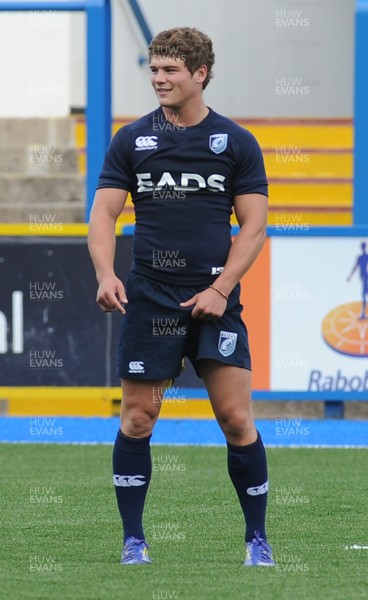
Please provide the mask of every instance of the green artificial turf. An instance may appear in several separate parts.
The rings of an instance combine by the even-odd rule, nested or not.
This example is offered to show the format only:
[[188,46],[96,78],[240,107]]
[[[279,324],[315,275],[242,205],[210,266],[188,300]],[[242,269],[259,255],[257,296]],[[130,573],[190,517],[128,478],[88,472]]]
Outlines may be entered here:
[[278,567],[274,568],[243,568],[243,518],[226,469],[226,448],[211,448],[159,446],[153,448],[154,470],[146,507],[145,528],[153,565],[120,567],[121,532],[111,475],[111,446],[41,445],[21,445],[1,444],[1,496],[0,597],[5,599],[142,600],[234,600],[243,599],[350,600],[368,598],[368,550],[346,550],[349,545],[368,545],[367,477],[368,449],[268,449],[270,479],[268,535]]

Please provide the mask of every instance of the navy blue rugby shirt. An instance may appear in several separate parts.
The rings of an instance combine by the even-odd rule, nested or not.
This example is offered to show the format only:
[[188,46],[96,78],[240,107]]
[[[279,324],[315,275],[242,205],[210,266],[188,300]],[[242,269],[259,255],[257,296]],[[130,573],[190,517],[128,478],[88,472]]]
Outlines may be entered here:
[[175,285],[211,284],[223,269],[231,244],[230,218],[235,195],[253,193],[268,194],[268,187],[261,150],[256,140],[252,134],[229,119],[210,110],[206,118],[198,124],[190,127],[181,127],[167,121],[160,106],[155,111],[120,129],[114,137],[107,152],[97,188],[115,188],[130,191],[134,205],[136,222],[133,244],[133,270],[145,276]]

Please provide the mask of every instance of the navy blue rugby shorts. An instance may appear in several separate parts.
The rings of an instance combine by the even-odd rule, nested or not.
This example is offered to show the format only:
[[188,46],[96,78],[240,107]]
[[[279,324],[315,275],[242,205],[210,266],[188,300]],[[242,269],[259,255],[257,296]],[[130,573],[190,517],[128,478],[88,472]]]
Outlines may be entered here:
[[230,295],[225,313],[220,319],[210,320],[194,319],[191,315],[193,307],[183,308],[178,305],[208,287],[207,285],[196,287],[173,286],[131,272],[126,283],[126,290],[128,301],[126,308],[126,315],[122,316],[117,366],[117,377],[129,379],[164,380],[169,379],[174,380],[181,372],[183,358],[187,356],[200,377],[200,360],[211,359],[224,364],[236,366],[250,370],[251,366],[247,330],[241,318],[242,306],[239,299],[240,285],[236,286]]

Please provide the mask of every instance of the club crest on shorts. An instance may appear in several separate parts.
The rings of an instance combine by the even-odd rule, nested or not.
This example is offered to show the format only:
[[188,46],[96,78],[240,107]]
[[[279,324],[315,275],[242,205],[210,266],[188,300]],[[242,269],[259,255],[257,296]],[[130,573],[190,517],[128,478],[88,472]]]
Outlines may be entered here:
[[228,134],[220,133],[218,134],[213,134],[209,136],[209,146],[212,151],[216,154],[220,154],[221,153],[226,149],[227,145],[228,138]]
[[218,349],[220,353],[225,357],[230,356],[235,351],[237,339],[237,333],[221,331],[219,336]]

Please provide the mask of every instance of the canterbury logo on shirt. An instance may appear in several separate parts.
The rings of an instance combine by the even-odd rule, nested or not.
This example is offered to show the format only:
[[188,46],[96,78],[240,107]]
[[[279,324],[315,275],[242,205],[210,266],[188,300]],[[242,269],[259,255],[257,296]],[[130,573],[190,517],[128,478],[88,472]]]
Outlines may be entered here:
[[146,173],[136,173],[137,181],[137,193],[160,190],[166,186],[175,190],[186,191],[197,191],[201,189],[207,189],[214,192],[224,192],[225,188],[223,184],[225,177],[216,173],[209,176],[206,181],[202,175],[195,173],[182,173],[179,181],[176,181],[170,172],[164,172],[158,182],[154,183],[152,180],[152,174],[148,172]]
[[259,486],[251,487],[247,488],[247,494],[253,496],[265,494],[268,490],[269,488],[268,481],[265,482],[265,483]]
[[136,487],[145,485],[146,481],[145,480],[145,476],[141,475],[117,475],[113,474],[113,482],[116,487]]
[[135,143],[135,151],[152,150],[157,149],[158,141],[158,140],[157,136],[140,136],[136,138]]

